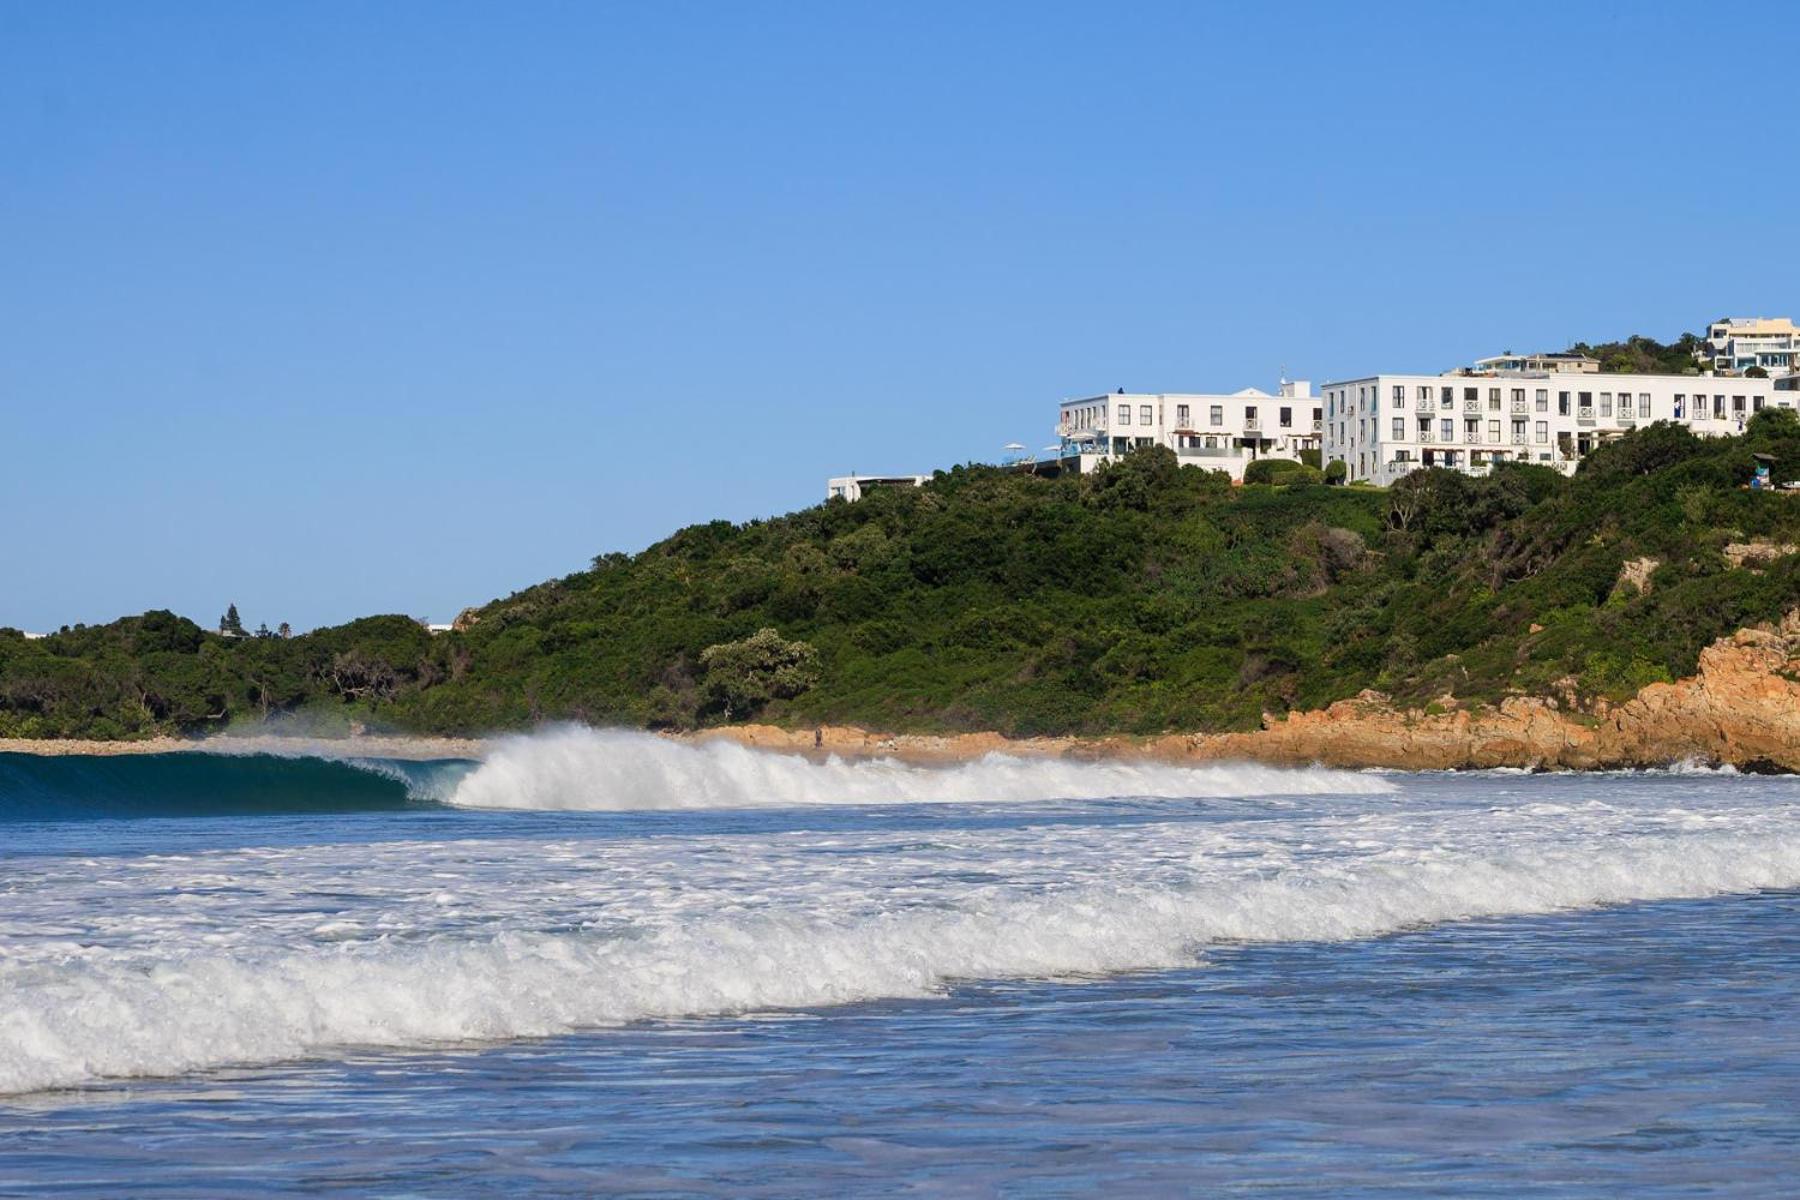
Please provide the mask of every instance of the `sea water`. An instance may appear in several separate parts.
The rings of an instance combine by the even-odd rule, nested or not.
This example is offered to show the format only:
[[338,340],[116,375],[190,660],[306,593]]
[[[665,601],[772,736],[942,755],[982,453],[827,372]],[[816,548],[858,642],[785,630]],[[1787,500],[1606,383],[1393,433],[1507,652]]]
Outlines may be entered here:
[[823,761],[570,728],[513,740],[481,765],[186,754],[89,760],[0,756],[0,1195],[803,1195],[1786,1196],[1800,1175],[1800,781],[1697,770],[1625,775],[1412,774],[988,759],[955,768]]

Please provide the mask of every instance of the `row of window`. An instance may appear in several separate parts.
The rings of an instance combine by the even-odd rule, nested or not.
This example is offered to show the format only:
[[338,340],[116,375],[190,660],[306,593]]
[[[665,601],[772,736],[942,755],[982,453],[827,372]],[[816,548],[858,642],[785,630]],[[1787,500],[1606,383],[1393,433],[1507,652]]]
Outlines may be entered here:
[[[1429,411],[1434,403],[1440,410],[1452,410],[1457,406],[1456,386],[1417,385],[1417,411]],[[1550,412],[1550,389],[1536,388],[1528,402],[1526,388],[1510,388],[1511,412]],[[1566,417],[1578,408],[1591,416],[1596,408],[1594,391],[1557,391],[1555,412]],[[1617,415],[1628,418],[1651,417],[1652,394],[1621,392],[1616,395]],[[1734,415],[1762,409],[1766,399],[1733,394],[1730,398],[1730,410]],[[1461,388],[1464,412],[1479,411],[1484,399],[1483,388],[1468,386]],[[1370,414],[1379,412],[1378,387],[1358,386],[1358,403],[1366,403]],[[1485,388],[1486,412],[1501,412],[1504,389],[1498,386]],[[1326,393],[1327,416],[1333,420],[1338,415],[1340,402],[1347,401],[1347,392],[1333,390]],[[1615,394],[1610,391],[1598,392],[1598,416],[1614,416]],[[1673,414],[1676,419],[1687,419],[1688,396],[1682,392],[1673,395]],[[1395,408],[1405,409],[1406,385],[1394,384],[1390,390]],[[1726,395],[1713,395],[1711,408],[1713,416],[1722,419],[1726,414]],[[1706,419],[1706,395],[1695,393],[1693,419]],[[1340,410],[1348,415],[1347,405]]]
[[[1190,405],[1179,403],[1176,407],[1176,428],[1191,428]],[[1223,427],[1225,423],[1223,405],[1213,405],[1209,407],[1208,422],[1211,427]],[[1132,405],[1117,405],[1116,426],[1128,426],[1132,424]],[[1293,424],[1293,409],[1289,405],[1278,408],[1278,423],[1281,428],[1291,428]],[[1139,406],[1139,424],[1147,426],[1155,424],[1154,407],[1148,404]],[[1254,427],[1259,419],[1256,406],[1245,406],[1244,419],[1246,427]],[[1314,421],[1320,420],[1320,410],[1315,408],[1313,414]]]

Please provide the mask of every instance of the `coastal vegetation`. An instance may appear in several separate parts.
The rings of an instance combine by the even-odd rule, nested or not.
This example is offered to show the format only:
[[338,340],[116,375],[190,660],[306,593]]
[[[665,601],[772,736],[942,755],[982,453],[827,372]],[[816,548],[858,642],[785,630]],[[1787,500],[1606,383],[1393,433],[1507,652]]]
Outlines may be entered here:
[[1489,704],[1515,694],[1556,696],[1580,707],[1692,672],[1701,648],[1738,627],[1779,617],[1800,598],[1800,496],[1745,489],[1758,453],[1770,457],[1775,480],[1800,478],[1800,422],[1788,411],[1758,413],[1741,436],[1706,440],[1668,423],[1646,427],[1599,449],[1568,479],[1543,466],[1506,465],[1481,478],[1423,469],[1388,489],[1325,485],[1316,466],[1290,467],[1242,487],[1150,448],[1085,477],[1046,478],[984,465],[939,472],[925,487],[876,490],[856,504],[833,501],[774,519],[693,525],[636,555],[602,554],[587,569],[492,602],[436,636],[407,616],[376,616],[287,638],[220,635],[163,610],[36,639],[0,630],[0,736],[128,738],[296,720],[327,733],[351,727],[445,733],[487,732],[561,718],[673,729],[758,718],[799,727],[843,722],[896,731],[994,730],[1022,734],[1248,729],[1269,713],[1318,707],[1372,688],[1424,709],[1444,699]]
[[1704,343],[1693,333],[1683,333],[1674,341],[1666,344],[1645,335],[1633,335],[1623,340],[1593,344],[1579,342],[1570,347],[1569,352],[1584,355],[1599,361],[1602,373],[1657,374],[1697,374],[1701,367],[1695,356]]

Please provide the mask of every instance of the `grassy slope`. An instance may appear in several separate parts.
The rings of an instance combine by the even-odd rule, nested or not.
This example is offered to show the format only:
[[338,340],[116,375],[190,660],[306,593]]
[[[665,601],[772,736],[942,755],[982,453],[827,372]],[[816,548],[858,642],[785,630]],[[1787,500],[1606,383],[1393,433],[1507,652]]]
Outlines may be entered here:
[[[471,631],[432,638],[403,617],[378,617],[284,641],[220,639],[168,614],[151,614],[34,642],[0,632],[0,736],[123,736],[260,721],[265,713],[433,732],[480,731],[558,718],[678,726],[721,719],[705,691],[700,652],[768,626],[818,648],[819,686],[760,715],[786,723],[850,722],[897,731],[995,729],[1014,734],[1248,728],[1266,711],[1315,707],[1372,686],[1421,703],[1445,692],[1491,702],[1512,691],[1551,692],[1573,677],[1583,694],[1615,696],[1692,671],[1699,648],[1742,624],[1773,618],[1800,599],[1800,557],[1755,572],[1725,567],[1722,545],[1755,537],[1800,543],[1800,498],[1742,491],[1754,449],[1777,455],[1779,478],[1800,477],[1800,424],[1786,413],[1761,416],[1742,439],[1701,440],[1671,426],[1649,428],[1592,457],[1572,481],[1535,468],[1504,470],[1485,480],[1425,471],[1387,491],[1314,486],[1229,488],[1220,477],[1177,467],[1168,452],[1144,452],[1096,477],[1044,480],[982,467],[945,472],[925,489],[877,493],[856,505],[826,504],[774,520],[690,527],[635,557],[603,556],[588,570],[489,604]],[[1623,561],[1648,556],[1661,561],[1648,595],[1616,586]]]

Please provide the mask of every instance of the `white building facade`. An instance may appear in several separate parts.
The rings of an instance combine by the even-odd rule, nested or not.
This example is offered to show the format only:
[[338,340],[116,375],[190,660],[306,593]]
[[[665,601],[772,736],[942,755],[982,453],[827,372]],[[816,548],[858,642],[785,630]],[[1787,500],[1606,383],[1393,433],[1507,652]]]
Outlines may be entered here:
[[1581,458],[1605,441],[1657,420],[1674,421],[1704,435],[1737,434],[1752,414],[1766,407],[1796,408],[1800,393],[1776,386],[1776,380],[1702,375],[1687,376],[1525,372],[1515,373],[1428,375],[1382,374],[1326,384],[1322,390],[1324,410],[1324,461],[1343,460],[1350,480],[1386,485],[1420,467],[1439,466],[1483,474],[1499,461],[1528,461],[1572,472]]
[[885,487],[921,487],[931,478],[927,475],[852,475],[827,479],[827,499],[842,499],[848,502],[859,501],[868,490]]
[[1062,461],[1077,460],[1083,473],[1141,447],[1160,445],[1173,449],[1183,464],[1225,471],[1240,482],[1249,463],[1261,457],[1299,460],[1302,449],[1322,449],[1324,412],[1308,381],[1282,381],[1278,395],[1252,388],[1229,394],[1167,393],[1118,393],[1062,401],[1056,429]]

